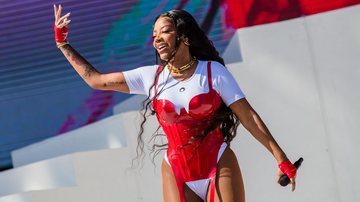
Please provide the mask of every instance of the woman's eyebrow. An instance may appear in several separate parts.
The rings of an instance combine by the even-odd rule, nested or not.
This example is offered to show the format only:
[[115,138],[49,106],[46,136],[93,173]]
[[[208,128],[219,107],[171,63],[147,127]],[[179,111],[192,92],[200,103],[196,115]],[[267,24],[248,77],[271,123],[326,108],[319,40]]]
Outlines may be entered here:
[[[163,29],[164,27],[168,27],[172,25],[165,25],[161,27],[160,26],[159,30]],[[155,30],[153,30],[153,33],[155,33]]]

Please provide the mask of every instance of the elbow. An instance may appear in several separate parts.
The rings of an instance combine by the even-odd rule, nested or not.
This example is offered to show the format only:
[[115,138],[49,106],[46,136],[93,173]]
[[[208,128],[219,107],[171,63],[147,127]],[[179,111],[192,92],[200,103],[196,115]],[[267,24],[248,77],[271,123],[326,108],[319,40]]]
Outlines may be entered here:
[[82,79],[86,82],[87,85],[93,89],[97,90],[101,90],[101,74],[97,72],[89,72],[91,73],[86,73],[82,75],[81,74]]
[[85,82],[89,85],[88,86],[95,90],[102,90],[102,86],[97,82],[91,81],[87,81]]
[[92,89],[97,90],[104,90],[103,86],[96,84],[97,85],[92,84],[94,85],[89,85]]

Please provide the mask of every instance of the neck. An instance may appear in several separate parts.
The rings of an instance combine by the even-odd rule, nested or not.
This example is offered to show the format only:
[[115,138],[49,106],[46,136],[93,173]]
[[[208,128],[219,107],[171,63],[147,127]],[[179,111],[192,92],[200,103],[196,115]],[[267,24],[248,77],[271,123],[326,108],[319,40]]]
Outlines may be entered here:
[[175,68],[179,68],[189,63],[193,58],[192,56],[188,54],[184,55],[181,55],[177,54],[167,63],[169,64]]
[[192,57],[190,61],[182,66],[178,67],[174,66],[173,64],[169,63],[167,67],[168,67],[169,71],[173,73],[180,74],[185,71],[191,68],[196,62],[197,61],[195,57]]

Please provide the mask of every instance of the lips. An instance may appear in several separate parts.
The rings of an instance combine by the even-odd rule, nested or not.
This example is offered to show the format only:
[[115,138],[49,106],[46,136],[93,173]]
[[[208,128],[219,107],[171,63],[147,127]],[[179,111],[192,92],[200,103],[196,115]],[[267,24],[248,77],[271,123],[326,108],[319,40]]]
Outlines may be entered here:
[[156,48],[158,52],[159,53],[163,52],[167,47],[165,44],[160,44],[156,45]]

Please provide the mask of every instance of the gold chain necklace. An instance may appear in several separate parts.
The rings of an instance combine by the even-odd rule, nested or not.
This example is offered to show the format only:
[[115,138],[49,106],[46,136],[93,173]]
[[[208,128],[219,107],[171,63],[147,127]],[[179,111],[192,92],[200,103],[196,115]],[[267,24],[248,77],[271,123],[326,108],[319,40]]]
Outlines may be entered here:
[[167,65],[168,70],[172,73],[180,74],[182,72],[190,68],[197,60],[194,56],[190,62],[186,64],[181,67],[178,68],[170,64]]

